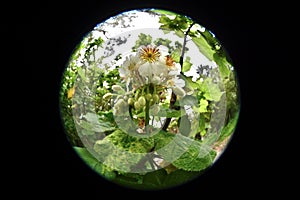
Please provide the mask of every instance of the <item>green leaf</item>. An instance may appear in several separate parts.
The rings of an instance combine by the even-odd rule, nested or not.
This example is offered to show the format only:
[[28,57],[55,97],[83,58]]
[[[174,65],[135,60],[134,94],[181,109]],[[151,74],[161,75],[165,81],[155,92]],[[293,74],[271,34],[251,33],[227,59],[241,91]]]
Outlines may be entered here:
[[212,150],[210,146],[201,143],[188,137],[184,136],[180,134],[177,134],[172,137],[167,139],[172,139],[169,143],[157,150],[158,154],[162,156],[166,162],[172,163],[176,167],[183,170],[190,171],[201,171],[205,169],[210,166],[213,162],[216,155],[216,153]]
[[184,33],[181,31],[175,31],[175,33],[178,37],[183,38],[184,37]]
[[164,26],[161,26],[160,29],[162,29],[163,33],[166,34],[170,33],[172,31],[167,28],[164,28]]
[[138,38],[135,43],[135,47],[134,45],[132,48],[134,51],[138,49],[141,46],[145,46],[150,45],[152,41],[152,37],[151,35],[147,35],[143,33],[140,33],[138,36]]
[[201,175],[201,172],[187,171],[179,169],[178,169],[171,173],[167,176],[166,177],[163,182],[164,187],[168,188],[169,187],[178,186],[176,185],[181,185],[196,178],[200,175]]
[[165,26],[168,27],[168,24],[171,23],[171,19],[169,17],[165,16],[161,16],[159,19],[159,23],[161,23]]
[[183,63],[182,72],[186,72],[189,71],[192,65],[191,61],[190,63],[190,58],[191,57],[187,56],[185,61]]
[[97,141],[94,146],[94,149],[97,154],[99,158],[103,163],[104,164],[110,168],[122,173],[129,172],[130,172],[132,167],[138,164],[140,159],[143,158],[143,154],[134,154],[129,152],[124,149],[120,148],[119,146],[113,145],[111,141],[104,139],[103,140]]
[[201,99],[200,102],[199,112],[202,113],[207,112],[208,101],[204,99]]
[[99,155],[103,161],[105,165],[109,166],[110,168],[115,169],[121,172],[129,172],[138,164],[140,160],[145,158],[146,154],[154,147],[154,139],[151,137],[144,138],[136,137],[130,135],[120,130],[117,130],[112,133],[101,140],[96,141],[95,146],[94,144],[94,149]]
[[185,170],[188,171],[201,171],[206,169],[211,166],[214,161],[215,155],[216,157],[216,152],[212,150],[208,152],[206,152],[207,150],[202,146],[200,142],[196,141],[194,141],[189,147],[187,151],[178,159],[173,162],[172,164],[179,169]]
[[202,83],[200,87],[200,90],[205,94],[203,95],[207,100],[212,101],[219,101],[223,93],[220,89],[218,85],[219,84],[213,83],[213,82],[211,78],[206,78]]
[[[156,152],[164,158],[166,162],[172,163],[176,168],[188,171],[201,171],[209,167],[213,162],[216,155],[216,152],[212,150],[210,146],[200,143],[200,142],[187,137],[180,134],[169,136],[173,134],[164,133],[160,136],[163,140],[162,135],[165,137],[163,141],[156,140],[157,145],[159,144],[160,149],[156,147]],[[168,140],[168,142],[162,142]]]
[[199,122],[198,131],[199,131],[201,136],[204,136],[206,133],[206,123],[205,116],[202,114],[200,114],[199,118]]
[[205,136],[202,143],[203,145],[210,146],[214,144],[218,139],[219,137],[219,133],[215,132],[210,132],[208,131]]
[[174,48],[169,45],[173,42],[172,41],[168,39],[158,38],[153,42],[156,46],[158,46],[162,45],[167,47],[169,51],[170,51]]
[[216,46],[220,46],[219,42],[215,36],[214,38],[214,36],[210,31],[206,29],[205,31],[199,31],[197,32],[201,34],[201,35],[213,49],[216,49]]
[[95,124],[97,124],[99,119],[98,115],[94,113],[89,113],[91,112],[88,113],[84,116],[88,122]]
[[[95,133],[95,131],[87,129],[82,129],[81,132],[82,135],[94,135]],[[86,127],[89,125],[84,126]],[[92,129],[91,127],[90,129]]]
[[102,118],[103,116],[103,120],[109,122],[114,123],[115,121],[114,117],[113,112],[112,110],[108,111],[99,111],[98,113]]
[[[123,185],[123,186],[135,189],[146,189],[150,187],[147,184],[146,187],[143,183],[144,176],[143,174],[127,173],[119,173],[115,179],[114,178],[113,182],[119,185]],[[152,188],[151,185],[150,188]]]
[[207,42],[204,37],[193,37],[192,40],[196,45],[201,53],[210,60],[213,60],[213,54],[216,52],[214,51],[213,51],[211,47]]
[[154,9],[156,10],[153,10],[153,12],[162,14],[167,15],[176,15],[174,12],[165,10],[158,9]]
[[129,150],[129,152],[136,153],[146,153],[151,149],[153,148],[154,144],[154,139],[151,137],[144,137],[146,138],[136,137],[132,136],[127,133],[125,133],[122,131],[118,129],[104,139],[111,141],[116,146],[126,150]]
[[161,24],[160,29],[169,30],[175,31],[175,34],[179,36],[180,37],[184,37],[184,32],[189,26],[192,22],[190,19],[185,16],[180,15],[176,15],[174,19],[171,19],[167,16],[164,15],[160,17],[159,21],[162,25]]
[[95,165],[94,170],[105,178],[109,180],[114,180],[116,177],[116,172],[115,172],[99,162]]
[[115,130],[115,127],[112,126],[111,123],[103,121],[104,120],[99,120],[99,122],[91,122],[83,120],[80,120],[79,122],[79,126],[83,128],[85,131],[80,132],[83,134],[87,134],[89,135],[93,133],[91,132],[102,132],[111,131]]
[[156,116],[161,117],[165,117],[170,118],[175,117],[173,118],[178,118],[186,114],[185,110],[184,109],[176,110],[171,109],[167,108],[165,108],[161,107],[159,112],[158,112]]
[[221,57],[217,54],[219,53],[214,53],[213,56],[214,60],[218,66],[220,71],[220,74],[223,79],[229,77],[230,73],[230,69],[229,68],[230,64],[227,61],[225,57]]
[[181,134],[163,133],[156,134],[161,136],[158,139],[156,136],[155,141],[156,144],[155,148],[156,152],[162,157],[163,157],[166,162],[171,163],[175,160],[179,158],[181,156],[188,150],[190,145],[193,143],[193,139],[187,137]]
[[171,26],[175,28],[174,29],[180,30],[184,30],[188,28],[189,26],[188,22],[189,23],[191,23],[191,19],[190,21],[186,16],[182,15],[176,15],[176,16],[172,21],[172,22]]
[[102,132],[111,131],[115,130],[115,127],[109,122],[102,120],[104,119],[99,119],[99,117],[97,114],[89,112],[85,116],[84,114],[84,118],[87,120],[80,120],[79,124],[83,129],[87,130],[86,132],[82,132],[82,134],[87,133],[87,134],[92,132],[90,131],[98,132]]
[[80,55],[80,54],[82,50],[82,48],[83,50],[85,46],[84,41],[83,41],[79,43],[75,48],[71,56],[71,60],[70,58],[71,61],[77,60]]
[[180,60],[180,53],[177,51],[173,51],[171,54],[172,59],[176,62],[178,63]]
[[236,113],[235,115],[221,131],[219,139],[219,141],[222,141],[229,136],[233,134],[237,124],[239,116],[239,113]]
[[182,76],[179,77],[185,81],[185,88],[192,91],[200,86],[199,83],[193,81],[192,78],[193,77],[187,77],[182,75]]
[[183,105],[196,106],[200,106],[198,105],[198,101],[197,97],[190,95],[186,95],[180,100],[180,104]]
[[78,68],[77,72],[79,77],[81,78],[83,82],[87,82],[87,77],[86,79],[85,72],[84,73],[85,69],[81,68]]
[[168,176],[167,172],[163,169],[159,169],[159,170],[154,171],[146,174],[144,177],[143,181],[143,185],[150,189],[159,189],[164,188],[164,179]]
[[80,157],[82,159],[86,162],[85,163],[89,165],[89,167],[94,168],[95,166],[98,162],[98,160],[93,156],[91,154],[86,148],[77,147],[73,147],[74,149]]
[[153,136],[155,143],[155,149],[156,151],[166,146],[167,145],[174,139],[175,135],[171,133],[163,131],[160,131],[160,132]]
[[182,135],[187,136],[188,136],[191,131],[191,124],[190,120],[189,120],[187,115],[185,115],[180,118],[179,119],[179,130]]
[[73,147],[79,156],[89,167],[102,176],[110,180],[114,179],[116,177],[116,173],[112,170],[107,167],[101,163],[85,148],[77,147]]

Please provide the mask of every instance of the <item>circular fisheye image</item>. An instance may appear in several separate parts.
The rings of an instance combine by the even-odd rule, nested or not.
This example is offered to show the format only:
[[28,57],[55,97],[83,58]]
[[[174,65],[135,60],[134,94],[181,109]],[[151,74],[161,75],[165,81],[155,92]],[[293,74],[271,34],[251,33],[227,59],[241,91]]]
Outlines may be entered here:
[[172,11],[151,8],[126,11],[99,23],[79,41],[70,56],[62,75],[60,93],[60,113],[66,136],[74,150],[86,165],[104,179],[122,187],[140,190],[160,190],[180,186],[200,176],[212,167],[228,146],[237,125],[240,108],[238,79],[232,62],[225,49],[213,33],[189,17]]

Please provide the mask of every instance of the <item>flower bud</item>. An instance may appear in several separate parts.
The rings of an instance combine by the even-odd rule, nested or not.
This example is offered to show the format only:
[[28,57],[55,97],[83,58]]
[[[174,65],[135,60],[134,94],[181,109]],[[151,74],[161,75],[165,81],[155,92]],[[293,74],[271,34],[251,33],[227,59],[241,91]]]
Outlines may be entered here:
[[185,96],[186,93],[185,92],[182,88],[178,87],[173,87],[173,91],[176,95],[181,96]]
[[112,93],[105,93],[107,94],[103,95],[102,99],[103,97],[103,100],[107,100],[111,98],[112,97]]
[[141,107],[140,103],[137,101],[134,103],[134,108],[137,110],[139,110]]
[[125,106],[127,106],[125,101],[123,99],[119,99],[115,105],[115,107],[120,107],[121,108]]
[[149,102],[150,107],[151,106],[155,104],[154,100],[153,99],[152,97]]
[[142,96],[140,97],[139,97],[138,101],[141,106],[145,106],[146,102],[145,98]]
[[114,107],[117,109],[120,114],[124,114],[126,111],[127,109],[128,111],[128,107],[127,100],[125,103],[124,99],[119,99],[115,105]]
[[121,86],[117,85],[113,85],[112,88],[113,91],[124,91],[124,90]]
[[129,98],[128,100],[128,104],[132,106],[134,105],[134,99],[133,98]]
[[159,101],[160,97],[156,94],[155,95],[154,94],[152,98],[155,104],[156,103]]
[[149,102],[152,97],[152,94],[148,93],[148,95],[147,93],[145,97]]

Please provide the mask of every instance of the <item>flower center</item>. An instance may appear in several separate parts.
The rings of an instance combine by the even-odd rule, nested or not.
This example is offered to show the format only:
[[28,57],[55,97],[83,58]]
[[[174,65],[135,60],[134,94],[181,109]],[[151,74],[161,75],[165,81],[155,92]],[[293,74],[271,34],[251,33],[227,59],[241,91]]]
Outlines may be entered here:
[[130,65],[128,67],[129,70],[134,70],[135,66],[136,66],[135,63],[130,63]]
[[167,55],[166,58],[166,64],[169,68],[173,66],[174,66],[174,61],[170,55]]
[[153,47],[145,47],[141,49],[140,53],[140,57],[144,60],[151,63],[157,61],[160,55],[159,49],[158,49],[155,47],[151,48]]

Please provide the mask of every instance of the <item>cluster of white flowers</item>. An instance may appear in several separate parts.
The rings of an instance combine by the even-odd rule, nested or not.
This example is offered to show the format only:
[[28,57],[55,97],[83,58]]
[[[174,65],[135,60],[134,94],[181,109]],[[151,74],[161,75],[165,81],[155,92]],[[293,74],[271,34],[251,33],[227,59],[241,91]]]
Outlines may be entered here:
[[162,52],[156,47],[151,47],[147,46],[142,48],[137,52],[135,52],[126,58],[122,65],[119,69],[120,76],[126,81],[128,87],[129,83],[134,88],[138,88],[146,84],[152,83],[155,85],[159,85],[164,86],[167,88],[172,88],[175,94],[179,96],[184,96],[185,92],[183,88],[185,84],[184,80],[180,79],[178,75],[180,75],[181,67],[179,63],[174,62],[174,61],[169,54]]

